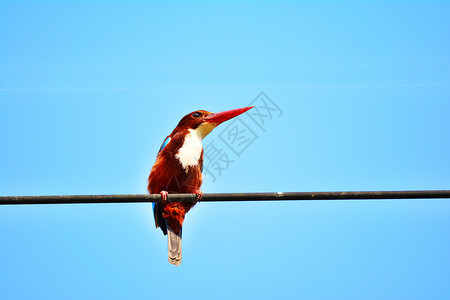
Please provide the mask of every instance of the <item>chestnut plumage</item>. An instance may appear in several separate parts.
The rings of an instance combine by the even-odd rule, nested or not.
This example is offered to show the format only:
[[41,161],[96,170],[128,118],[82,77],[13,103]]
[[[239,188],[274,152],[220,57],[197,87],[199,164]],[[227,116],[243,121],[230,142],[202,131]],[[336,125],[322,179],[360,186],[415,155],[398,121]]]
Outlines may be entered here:
[[[163,142],[157,155],[156,161],[151,170],[148,180],[148,191],[152,194],[161,193],[164,200],[164,193],[196,193],[201,196],[200,188],[202,183],[203,156],[202,139],[208,135],[216,126],[247,111],[253,107],[245,107],[217,113],[213,113],[208,111],[200,110],[190,113],[183,117],[173,131]],[[168,202],[164,201],[160,204],[156,203],[153,207],[156,227],[160,227],[164,234],[168,236],[168,240],[169,262],[174,265],[179,265],[181,261],[181,245],[182,227],[185,215],[196,203]]]

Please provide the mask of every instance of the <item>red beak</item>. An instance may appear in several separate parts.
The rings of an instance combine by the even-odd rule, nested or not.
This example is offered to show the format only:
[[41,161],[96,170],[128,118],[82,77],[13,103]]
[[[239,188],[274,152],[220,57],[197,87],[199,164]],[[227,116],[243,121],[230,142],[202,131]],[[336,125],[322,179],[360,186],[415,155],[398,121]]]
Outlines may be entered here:
[[255,106],[250,106],[252,107],[245,107],[216,113],[211,114],[205,117],[204,120],[209,123],[215,123],[219,124],[235,117],[249,110]]

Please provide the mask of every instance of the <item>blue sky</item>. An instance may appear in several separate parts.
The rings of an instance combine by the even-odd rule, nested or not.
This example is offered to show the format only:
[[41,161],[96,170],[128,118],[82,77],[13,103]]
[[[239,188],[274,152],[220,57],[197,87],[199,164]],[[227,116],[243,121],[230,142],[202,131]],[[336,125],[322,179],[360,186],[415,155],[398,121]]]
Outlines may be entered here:
[[[147,177],[162,142],[184,114],[199,109],[218,111],[246,106],[263,93],[280,109],[260,127],[247,115],[240,120],[258,137],[238,157],[221,138],[228,125],[221,125],[205,139],[204,145],[214,142],[233,162],[215,178],[205,175],[203,192],[245,192],[449,189],[450,177],[450,76],[449,1],[341,2],[208,2],[84,1],[0,1],[0,195],[145,194]],[[183,262],[178,269],[168,264],[166,238],[154,227],[151,204],[113,204],[0,206],[0,298],[5,299],[150,299],[164,297],[191,299],[270,299],[277,297],[308,299],[448,299],[450,295],[449,200],[390,200],[384,201],[348,201],[201,203],[188,213],[183,232]]]

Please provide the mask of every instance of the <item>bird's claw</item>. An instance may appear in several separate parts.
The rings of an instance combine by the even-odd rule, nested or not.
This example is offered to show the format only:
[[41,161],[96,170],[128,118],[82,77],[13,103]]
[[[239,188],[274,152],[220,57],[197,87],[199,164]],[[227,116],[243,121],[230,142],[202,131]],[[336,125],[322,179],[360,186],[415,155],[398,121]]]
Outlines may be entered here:
[[168,192],[166,191],[161,191],[160,194],[161,194],[162,204],[165,205],[167,201],[168,196]]
[[203,193],[201,190],[198,190],[194,193],[197,195],[196,200],[196,201],[200,201],[202,199]]

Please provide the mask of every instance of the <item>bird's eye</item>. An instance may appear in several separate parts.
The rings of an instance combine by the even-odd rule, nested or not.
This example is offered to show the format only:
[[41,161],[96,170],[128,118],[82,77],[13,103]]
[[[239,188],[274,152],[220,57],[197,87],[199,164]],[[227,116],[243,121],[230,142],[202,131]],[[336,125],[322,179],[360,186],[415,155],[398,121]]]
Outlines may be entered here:
[[201,113],[199,112],[195,112],[195,114],[194,112],[192,116],[195,118],[197,118],[201,116]]

